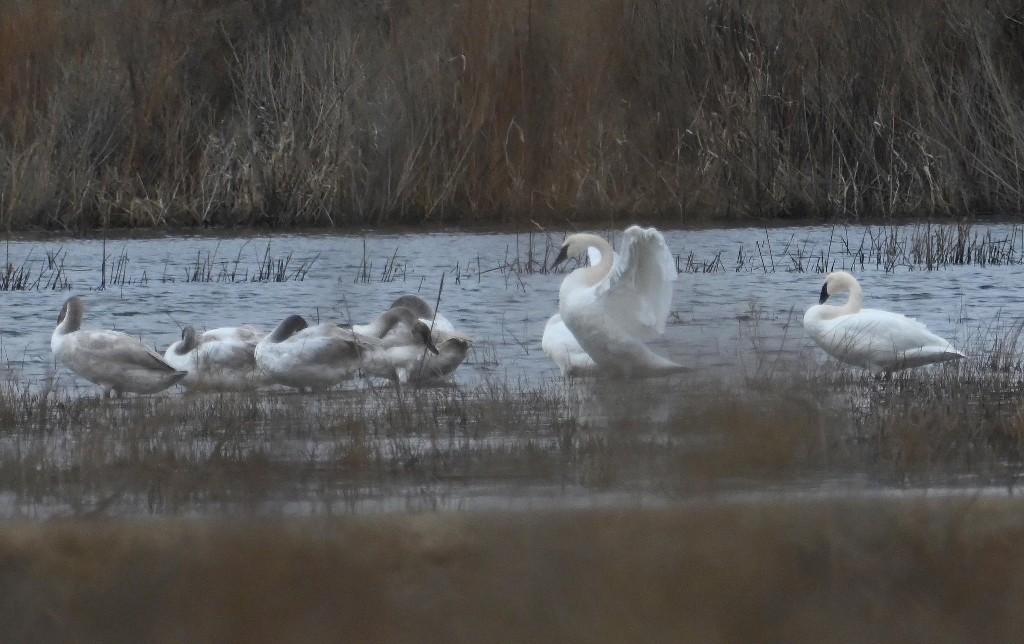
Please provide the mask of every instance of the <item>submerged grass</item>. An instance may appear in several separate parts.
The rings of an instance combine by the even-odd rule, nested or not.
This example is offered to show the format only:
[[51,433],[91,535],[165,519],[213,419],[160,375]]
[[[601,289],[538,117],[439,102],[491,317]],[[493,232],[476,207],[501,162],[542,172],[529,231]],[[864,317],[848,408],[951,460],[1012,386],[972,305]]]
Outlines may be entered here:
[[481,385],[410,389],[400,394],[385,386],[308,396],[276,391],[247,394],[130,397],[109,401],[58,389],[29,388],[11,381],[0,392],[0,512],[6,515],[116,515],[237,512],[347,513],[378,509],[478,506],[476,496],[493,487],[504,504],[544,489],[558,497],[570,489],[613,499],[636,498],[665,501],[711,491],[754,489],[764,485],[794,489],[850,479],[873,485],[953,487],[994,485],[1013,489],[1024,470],[1024,406],[1018,401],[1024,372],[1018,359],[1021,330],[994,330],[971,341],[975,356],[957,364],[906,372],[884,381],[833,365],[812,365],[809,360],[772,356],[735,382],[689,376],[643,382],[589,380],[523,385],[486,381]]

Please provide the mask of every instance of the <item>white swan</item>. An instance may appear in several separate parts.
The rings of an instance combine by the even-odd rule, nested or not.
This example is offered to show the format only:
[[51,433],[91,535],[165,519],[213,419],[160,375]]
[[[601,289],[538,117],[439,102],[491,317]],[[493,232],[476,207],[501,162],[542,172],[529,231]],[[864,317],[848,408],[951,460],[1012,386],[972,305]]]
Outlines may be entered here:
[[376,350],[378,346],[347,329],[326,323],[309,328],[302,316],[292,315],[284,319],[273,331],[258,342],[255,351],[255,359],[259,372],[273,383],[301,389],[326,390],[357,375],[364,352]]
[[[541,342],[542,349],[558,367],[563,377],[594,375],[598,373],[597,365],[593,360],[583,349],[562,320],[561,315],[556,312],[546,323]],[[594,266],[600,263],[602,255],[599,249],[591,246],[586,249],[590,265]]]
[[560,369],[562,375],[567,377],[598,374],[597,365],[590,356],[586,353],[561,319],[561,315],[556,313],[547,321],[542,338],[542,349]]
[[181,340],[172,343],[164,353],[165,361],[177,369],[189,372],[180,382],[186,389],[197,390],[245,391],[257,388],[263,381],[256,366],[255,353],[258,333],[255,329],[243,327],[225,327],[198,334],[191,325],[183,328]]
[[566,327],[603,372],[630,377],[653,376],[688,370],[683,366],[655,353],[643,342],[663,334],[672,299],[672,282],[677,278],[674,262],[663,237],[656,229],[632,226],[624,232],[622,245],[618,255],[614,254],[611,245],[601,237],[590,234],[574,234],[566,237],[553,266],[572,256],[579,255],[594,247],[601,253],[600,261],[595,265],[578,268],[564,278],[559,291],[559,312]]
[[51,349],[59,362],[76,374],[102,387],[106,398],[113,392],[154,393],[165,389],[186,377],[187,372],[179,370],[168,364],[157,352],[134,337],[121,332],[109,330],[81,330],[84,313],[84,302],[79,296],[71,296],[64,304],[58,317],[58,323],[51,337]]
[[[812,339],[831,356],[843,362],[877,371],[886,372],[962,358],[966,355],[954,348],[950,342],[930,332],[924,324],[900,314],[876,309],[862,309],[863,291],[856,279],[846,271],[834,271],[826,277],[820,293],[819,304],[811,307],[806,311],[803,321],[804,327]],[[844,292],[850,292],[846,305],[838,306],[824,304],[829,297]]]

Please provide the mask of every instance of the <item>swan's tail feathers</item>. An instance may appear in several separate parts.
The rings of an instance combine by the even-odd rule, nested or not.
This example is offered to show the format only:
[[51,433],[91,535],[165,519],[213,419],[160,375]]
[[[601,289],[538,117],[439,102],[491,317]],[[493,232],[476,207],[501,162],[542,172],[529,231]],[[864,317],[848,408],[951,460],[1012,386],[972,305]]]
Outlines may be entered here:
[[641,365],[637,373],[643,377],[651,377],[662,376],[690,372],[691,368],[673,361],[657,354],[656,355],[653,351],[649,353],[645,364]]
[[168,386],[171,386],[177,383],[189,375],[189,371],[178,371],[169,378],[168,382]]
[[930,364],[959,360],[967,357],[967,355],[951,346],[946,347],[923,347],[919,349],[906,352],[903,356],[899,368],[915,367]]

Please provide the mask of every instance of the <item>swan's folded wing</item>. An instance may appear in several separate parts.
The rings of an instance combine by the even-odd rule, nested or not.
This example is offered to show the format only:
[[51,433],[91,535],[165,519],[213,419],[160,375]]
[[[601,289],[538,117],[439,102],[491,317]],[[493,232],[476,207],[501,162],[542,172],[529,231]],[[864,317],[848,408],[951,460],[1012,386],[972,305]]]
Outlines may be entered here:
[[632,226],[624,232],[621,248],[608,275],[597,285],[596,294],[606,312],[625,331],[644,340],[664,333],[666,320],[671,308],[672,294],[672,282],[678,279],[672,255],[661,233],[653,228],[644,229],[637,226]]
[[205,360],[211,364],[223,369],[240,370],[253,369],[255,365],[255,343],[238,341],[218,341],[209,343],[203,346]]
[[946,340],[934,334],[922,323],[917,320],[894,312],[872,309],[863,309],[857,313],[837,320],[831,331],[834,335],[834,341],[843,343],[853,350],[865,350],[900,353],[927,347],[948,348],[953,351],[952,345]]
[[299,359],[307,364],[327,364],[331,365],[344,361],[359,359],[360,349],[355,341],[336,337],[328,336],[303,340]]
[[166,362],[161,355],[132,336],[118,331],[90,331],[75,345],[75,352],[79,354],[79,360],[114,363],[128,367],[163,370],[173,374],[177,370]]
[[220,327],[203,332],[199,338],[201,342],[228,341],[253,342],[258,342],[266,333],[252,325],[246,324],[235,327]]

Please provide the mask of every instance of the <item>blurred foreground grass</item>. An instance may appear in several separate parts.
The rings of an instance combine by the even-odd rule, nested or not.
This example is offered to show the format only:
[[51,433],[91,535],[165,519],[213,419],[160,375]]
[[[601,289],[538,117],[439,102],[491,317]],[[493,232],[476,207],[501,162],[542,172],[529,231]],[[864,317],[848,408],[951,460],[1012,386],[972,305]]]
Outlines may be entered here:
[[251,521],[57,522],[7,526],[0,531],[0,630],[9,641],[284,642],[374,641],[801,642],[897,641],[918,642],[1019,641],[1024,634],[1024,508],[1018,499],[918,499],[878,499],[712,504],[669,509],[520,513],[442,513],[333,520]]

